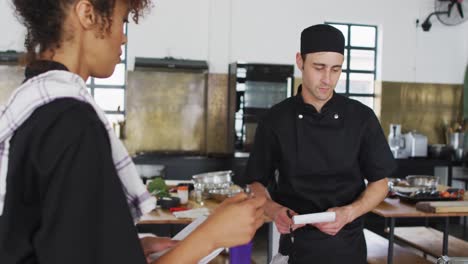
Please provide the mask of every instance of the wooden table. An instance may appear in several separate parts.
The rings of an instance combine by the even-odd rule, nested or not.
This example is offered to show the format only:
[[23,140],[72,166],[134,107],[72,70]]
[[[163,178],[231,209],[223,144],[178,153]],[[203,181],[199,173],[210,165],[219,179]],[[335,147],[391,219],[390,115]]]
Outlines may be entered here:
[[[148,224],[189,224],[194,220],[191,218],[177,218],[168,210],[163,209],[159,207],[147,214],[143,215],[138,223],[139,225]],[[219,204],[219,202],[212,200],[204,200],[203,206],[196,203],[195,201],[189,200],[187,204],[181,206],[185,206],[190,209],[204,207],[209,208],[210,212],[216,208]],[[229,263],[228,261],[229,257],[225,254],[220,254],[209,263],[212,264],[222,264]]]
[[[157,208],[151,212],[142,216],[138,224],[142,225],[147,224],[189,224],[195,219],[189,218],[177,218],[168,210]],[[221,202],[214,200],[210,199],[206,199],[203,201],[203,205],[197,204],[194,200],[189,200],[186,206],[187,208],[192,209],[204,207],[208,208],[211,213]],[[225,254],[221,254],[209,262],[211,264],[224,264],[229,263],[234,264],[236,263],[229,262],[229,255]],[[252,260],[251,263],[255,263]]]
[[[137,224],[189,224],[194,220],[191,218],[176,218],[172,213],[167,210],[162,209],[158,208],[149,213],[142,216]],[[211,199],[204,199],[204,205],[198,205],[194,200],[189,200],[187,205],[183,205],[190,209],[192,209],[204,207],[208,208],[211,213],[221,202]],[[265,215],[264,220],[266,223],[272,220]]]
[[[453,217],[468,216],[468,213],[428,213],[417,210],[413,204],[401,203],[399,199],[393,199],[387,198],[375,208],[371,211],[374,213],[390,220],[389,229],[389,245],[388,250],[387,263],[389,264],[393,263],[394,232],[395,226],[395,219],[404,217],[411,218],[443,217],[445,218],[445,224],[443,234],[443,241],[442,252],[445,256],[448,252],[448,237],[449,217]],[[468,200],[468,194],[465,194],[465,200]]]
[[[151,212],[142,216],[138,224],[189,224],[194,220],[191,218],[176,218],[172,213],[167,210],[162,209],[158,208]],[[190,200],[186,206],[190,209],[204,207],[209,208],[210,212],[216,208],[219,204],[219,202],[214,200],[208,199],[203,200],[204,204],[203,206],[198,204],[194,201]]]

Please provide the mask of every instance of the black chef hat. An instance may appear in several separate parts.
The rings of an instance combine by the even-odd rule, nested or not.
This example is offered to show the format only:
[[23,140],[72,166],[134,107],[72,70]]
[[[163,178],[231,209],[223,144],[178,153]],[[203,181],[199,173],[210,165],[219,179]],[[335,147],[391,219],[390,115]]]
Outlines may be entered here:
[[320,24],[311,26],[303,30],[301,34],[301,54],[305,54],[317,52],[335,52],[340,53],[344,55],[344,46],[345,42],[344,37],[341,31],[334,27],[326,24]]

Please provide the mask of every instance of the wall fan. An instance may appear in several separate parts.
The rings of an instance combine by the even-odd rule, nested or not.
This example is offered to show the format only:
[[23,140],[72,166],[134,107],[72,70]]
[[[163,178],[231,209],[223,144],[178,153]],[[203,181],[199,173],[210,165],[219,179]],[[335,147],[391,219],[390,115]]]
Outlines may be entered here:
[[462,23],[468,19],[468,0],[435,0],[435,8],[434,12],[430,13],[421,26],[424,31],[429,31],[432,25],[430,19],[434,14],[441,23],[445,25],[452,26],[457,25]]

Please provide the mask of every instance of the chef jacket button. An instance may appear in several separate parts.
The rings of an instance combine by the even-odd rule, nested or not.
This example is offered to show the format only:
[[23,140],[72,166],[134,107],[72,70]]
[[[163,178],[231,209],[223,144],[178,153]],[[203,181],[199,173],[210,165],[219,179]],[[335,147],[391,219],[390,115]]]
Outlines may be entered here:
[[298,116],[299,119],[302,119],[303,117],[302,113],[301,115],[300,113]]
[[334,115],[334,119],[338,119],[339,117],[339,115],[335,113]]

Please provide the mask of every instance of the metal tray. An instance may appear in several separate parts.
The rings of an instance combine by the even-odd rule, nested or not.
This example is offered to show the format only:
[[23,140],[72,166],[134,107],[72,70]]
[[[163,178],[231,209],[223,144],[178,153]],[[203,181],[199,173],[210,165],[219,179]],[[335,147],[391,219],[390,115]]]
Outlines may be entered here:
[[408,194],[401,193],[397,192],[395,192],[396,196],[399,197],[400,201],[402,202],[414,204],[418,202],[429,201],[455,201],[459,199],[455,197],[412,197]]

